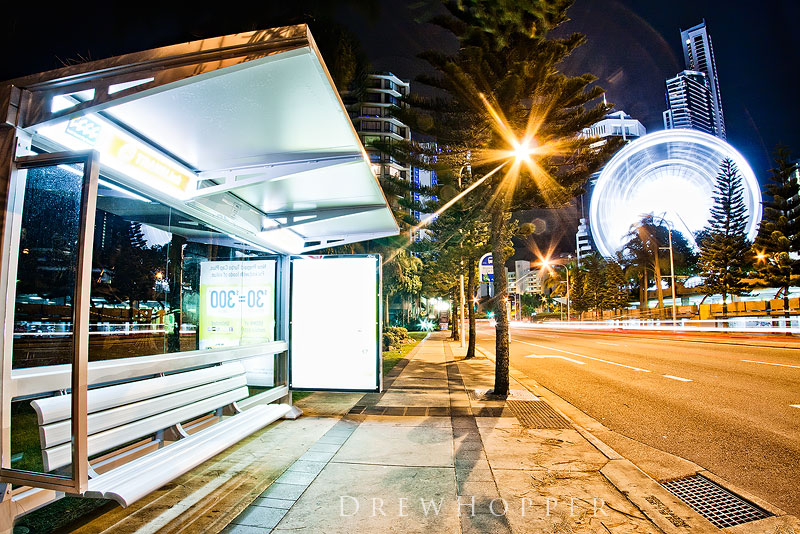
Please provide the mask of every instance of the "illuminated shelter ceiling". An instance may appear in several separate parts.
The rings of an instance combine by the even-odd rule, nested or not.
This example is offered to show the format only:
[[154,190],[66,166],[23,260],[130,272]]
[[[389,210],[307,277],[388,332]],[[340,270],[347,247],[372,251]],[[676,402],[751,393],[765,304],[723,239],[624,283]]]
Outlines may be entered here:
[[352,124],[306,25],[301,25],[207,39],[68,67],[15,80],[0,87],[0,105],[16,114],[16,126],[31,135],[33,146],[49,152],[94,149],[100,153],[101,175],[193,216],[221,230],[278,253],[296,253],[397,234],[398,227]]

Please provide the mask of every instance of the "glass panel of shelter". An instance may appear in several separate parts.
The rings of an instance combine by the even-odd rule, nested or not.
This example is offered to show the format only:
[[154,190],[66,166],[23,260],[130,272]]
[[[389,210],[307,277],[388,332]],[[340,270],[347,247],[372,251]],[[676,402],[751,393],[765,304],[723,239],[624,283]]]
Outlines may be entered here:
[[[276,258],[175,209],[147,198],[102,176],[98,182],[92,257],[88,354],[89,361],[95,361],[258,344],[276,340]],[[20,236],[13,347],[13,369],[70,364],[73,359],[73,308],[83,170],[79,164],[38,167],[27,170]],[[11,400],[11,468],[71,479],[72,464],[49,471],[45,470],[37,416],[30,401],[65,393],[64,389]],[[259,387],[251,387],[252,393],[287,383],[278,361],[286,354],[258,357]],[[263,378],[271,367],[275,379]]]
[[[86,162],[33,166],[18,171],[16,181],[21,191],[21,217],[17,234],[19,238],[13,319],[12,369],[45,366],[67,365],[70,384],[75,358],[76,278],[80,265],[82,202],[86,202],[87,179],[85,175]],[[52,482],[62,478],[67,486],[76,476],[72,463],[50,470],[45,468],[36,414],[28,398],[11,403],[11,469],[36,474],[47,474]],[[72,423],[72,403],[66,402],[67,418],[60,423],[68,447],[75,453]]]
[[[116,185],[106,179],[100,179],[95,230],[89,360],[94,361],[269,342],[275,340],[275,256],[258,251],[236,239],[174,209]],[[245,267],[243,262],[257,262]]]

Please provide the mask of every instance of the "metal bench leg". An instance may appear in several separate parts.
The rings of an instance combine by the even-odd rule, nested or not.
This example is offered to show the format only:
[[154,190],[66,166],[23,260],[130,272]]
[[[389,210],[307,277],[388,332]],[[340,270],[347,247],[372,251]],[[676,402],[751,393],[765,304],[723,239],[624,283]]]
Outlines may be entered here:
[[162,436],[162,447],[165,441],[179,441],[180,439],[189,437],[189,434],[185,431],[180,423],[179,423],[159,432]]
[[292,404],[292,393],[290,389],[289,391],[285,403],[289,405],[291,409],[281,418],[286,419],[294,420],[303,415],[303,411],[298,407]]

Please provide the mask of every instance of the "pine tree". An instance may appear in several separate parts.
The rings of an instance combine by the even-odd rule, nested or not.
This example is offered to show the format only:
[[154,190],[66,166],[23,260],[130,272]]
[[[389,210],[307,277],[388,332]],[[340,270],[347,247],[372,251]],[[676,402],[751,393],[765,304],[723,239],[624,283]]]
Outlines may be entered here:
[[[499,2],[495,0],[445,0],[444,5],[450,14],[434,21],[452,33],[459,41],[459,50],[454,56],[431,50],[421,56],[437,71],[435,75],[417,79],[440,91],[444,98],[420,99],[414,102],[426,120],[409,121],[410,127],[434,135],[440,145],[476,155],[471,167],[476,176],[486,176],[499,162],[476,158],[480,154],[508,154],[516,147],[510,133],[518,139],[526,132],[530,133],[538,147],[559,147],[551,152],[531,155],[531,167],[516,162],[493,175],[482,193],[490,218],[490,241],[494,266],[504,266],[507,258],[505,240],[507,216],[512,210],[535,207],[555,207],[566,204],[581,189],[587,178],[607,160],[617,147],[611,143],[598,150],[591,147],[592,140],[578,137],[579,132],[603,117],[611,107],[596,101],[604,91],[598,87],[590,87],[596,78],[589,74],[569,78],[558,71],[558,64],[585,41],[583,35],[573,34],[563,38],[548,38],[548,33],[565,20],[571,0],[527,0],[515,2]],[[508,394],[508,318],[502,313],[497,316],[495,357],[496,365],[494,393],[501,395]],[[508,289],[505,271],[501,267],[494,275],[495,300],[501,302]]]
[[770,183],[766,187],[766,192],[772,199],[763,201],[764,211],[758,234],[754,246],[757,260],[756,268],[767,284],[780,288],[775,297],[783,293],[785,317],[789,317],[789,288],[793,274],[800,274],[800,260],[791,258],[791,253],[800,252],[800,185],[795,175],[799,163],[792,161],[791,153],[784,147],[778,147],[774,158],[776,167],[770,170]]
[[617,310],[627,306],[629,300],[629,296],[627,288],[627,283],[623,268],[619,262],[615,260],[611,260],[607,262],[605,271],[606,275],[603,290],[603,307],[607,309]]
[[582,318],[582,314],[590,309],[590,297],[586,290],[587,288],[587,276],[584,270],[576,266],[576,267],[570,270],[569,296],[568,294],[571,312],[577,312],[580,320]]
[[723,299],[723,318],[727,318],[727,295],[746,295],[748,285],[744,282],[750,257],[750,244],[746,236],[747,216],[747,209],[744,201],[742,179],[734,162],[727,158],[721,162],[714,191],[714,204],[711,210],[711,216],[705,229],[706,234],[700,245],[701,249],[699,264],[701,274],[705,279],[703,290],[706,295],[721,294]]
[[586,271],[585,289],[584,292],[586,296],[588,309],[594,309],[598,314],[598,318],[602,318],[602,311],[605,307],[604,297],[604,293],[606,277],[606,262],[602,257],[596,254],[591,254],[583,258],[583,266]]

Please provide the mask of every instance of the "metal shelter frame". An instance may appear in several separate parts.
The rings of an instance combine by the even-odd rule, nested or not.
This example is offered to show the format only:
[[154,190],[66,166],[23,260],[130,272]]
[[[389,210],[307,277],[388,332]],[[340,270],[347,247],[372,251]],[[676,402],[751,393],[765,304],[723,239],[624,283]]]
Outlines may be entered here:
[[[0,223],[3,250],[0,267],[0,313],[5,325],[3,342],[0,346],[2,401],[0,405],[0,477],[5,484],[0,505],[0,531],[9,529],[14,517],[51,501],[56,492],[80,493],[87,483],[86,389],[89,385],[136,376],[146,370],[156,373],[287,351],[289,335],[290,256],[333,246],[398,234],[398,226],[313,38],[305,24],[201,40],[66,67],[0,83],[0,195],[6,208]],[[130,358],[125,362],[88,362],[88,324],[91,257],[98,172],[128,188],[197,219],[243,243],[278,255],[276,293],[276,341],[261,345]],[[82,269],[76,279],[74,307],[74,362],[43,375],[28,369],[12,370],[14,301],[20,210],[20,174],[28,167],[55,162],[62,164],[77,161],[85,163],[85,184],[79,248]],[[73,476],[26,475],[10,468],[11,399],[42,388],[72,389]],[[98,128],[138,147],[145,163],[134,169],[130,161],[117,161],[85,131],[82,139],[63,135],[65,126]],[[11,483],[46,489],[24,499],[12,500]],[[262,402],[292,397],[288,387],[281,386],[262,394]],[[296,89],[308,99],[307,106],[285,110]],[[289,377],[287,358],[280,374]]]

